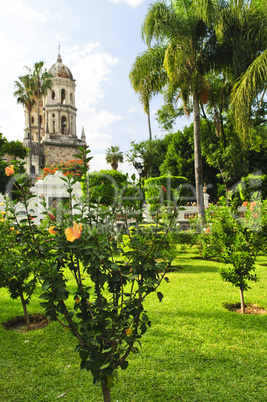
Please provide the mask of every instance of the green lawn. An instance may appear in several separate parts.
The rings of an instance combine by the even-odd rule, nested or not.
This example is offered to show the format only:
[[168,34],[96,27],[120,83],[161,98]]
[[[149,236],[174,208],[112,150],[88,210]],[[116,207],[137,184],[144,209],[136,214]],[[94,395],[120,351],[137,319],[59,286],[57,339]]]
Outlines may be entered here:
[[[218,271],[219,263],[194,259],[198,254],[192,250],[179,256],[174,264],[183,269],[169,274],[170,282],[162,285],[163,300],[160,304],[156,296],[151,295],[147,301],[147,311],[153,325],[144,336],[139,353],[130,357],[128,370],[119,371],[118,382],[111,392],[112,400],[121,402],[186,401],[258,402],[267,400],[267,315],[242,315],[226,310],[223,306],[224,302],[239,303],[239,290],[222,281]],[[102,401],[101,389],[97,386],[93,386],[91,374],[79,369],[79,357],[74,351],[76,340],[57,323],[50,323],[46,328],[26,333],[7,331],[0,324],[0,401],[63,401],[76,402],[85,401],[89,402]],[[245,293],[245,302],[256,304],[267,309],[267,258],[259,257],[256,271],[260,280],[256,283],[251,283],[251,289]],[[18,301],[12,301],[4,290],[0,289],[1,310],[0,315],[1,323],[22,313],[22,307]],[[30,313],[41,312],[37,293],[29,307]]]

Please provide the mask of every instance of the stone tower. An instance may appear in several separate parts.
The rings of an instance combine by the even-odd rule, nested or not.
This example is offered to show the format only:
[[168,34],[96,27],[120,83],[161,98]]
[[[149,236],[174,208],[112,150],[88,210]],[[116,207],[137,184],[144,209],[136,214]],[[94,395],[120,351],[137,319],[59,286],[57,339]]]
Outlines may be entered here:
[[[72,74],[68,67],[62,63],[62,59],[59,53],[56,63],[47,72],[53,76],[52,80],[53,84],[46,97],[39,103],[39,109],[41,148],[40,155],[41,159],[39,165],[38,139],[37,114],[37,107],[36,105],[31,114],[31,133],[32,140],[29,139],[29,129],[28,116],[25,116],[25,133],[23,145],[32,150],[32,173],[39,174],[39,166],[42,168],[45,166],[73,159],[78,147],[86,143],[85,133],[83,128],[81,139],[77,138],[76,127],[76,122],[77,110],[75,102],[75,90],[76,84]],[[30,172],[30,162],[28,157],[26,163],[27,172]]]

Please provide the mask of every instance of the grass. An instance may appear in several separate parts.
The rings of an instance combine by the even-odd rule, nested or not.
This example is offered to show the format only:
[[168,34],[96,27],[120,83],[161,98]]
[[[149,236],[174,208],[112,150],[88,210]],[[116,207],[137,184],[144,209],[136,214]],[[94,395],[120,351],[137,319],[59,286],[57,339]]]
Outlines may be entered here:
[[[169,274],[170,283],[164,283],[161,288],[164,298],[161,304],[153,294],[147,299],[146,308],[153,325],[142,338],[142,346],[137,354],[130,356],[128,369],[119,373],[118,383],[111,391],[112,400],[121,402],[210,401],[233,402],[267,401],[266,362],[267,330],[267,315],[242,315],[226,310],[223,306],[224,302],[235,303],[239,301],[239,290],[223,281],[218,273],[219,263],[195,259],[197,255],[193,248],[188,252],[180,255],[174,263],[183,269]],[[101,387],[93,386],[91,374],[80,369],[78,355],[73,351],[77,341],[57,323],[50,323],[46,328],[26,333],[5,330],[0,324],[0,400],[5,402],[18,401],[40,402],[46,401],[93,402],[102,401]],[[251,289],[245,293],[245,302],[255,304],[267,309],[267,258],[259,257],[256,270],[260,281],[251,284]],[[20,302],[11,300],[4,289],[0,289],[1,310],[0,315],[1,323],[22,313]],[[37,292],[30,305],[30,313],[43,312],[39,305]]]

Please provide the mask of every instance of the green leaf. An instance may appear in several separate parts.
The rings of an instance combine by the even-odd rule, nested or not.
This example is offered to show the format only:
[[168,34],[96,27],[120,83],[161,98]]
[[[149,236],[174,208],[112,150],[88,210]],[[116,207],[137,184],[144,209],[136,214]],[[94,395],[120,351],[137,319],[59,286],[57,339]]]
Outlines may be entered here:
[[48,282],[44,283],[43,282],[42,289],[44,291],[45,291],[51,287],[51,284]]
[[107,349],[106,349],[102,351],[103,355],[105,353],[110,353],[108,352],[112,351],[112,347]]
[[40,299],[49,300],[50,298],[50,294],[48,293],[42,293],[39,297]]
[[106,368],[110,366],[110,362],[109,362],[105,364],[100,367],[100,370],[104,370]]
[[118,264],[114,263],[111,263],[111,269],[114,271],[119,271],[120,268]]
[[85,367],[87,371],[93,370],[95,366],[94,362],[90,361],[86,361],[86,363]]
[[157,292],[157,296],[160,302],[161,302],[164,296],[163,295],[161,292]]
[[81,363],[80,368],[81,366],[81,370],[85,369],[86,367],[86,362],[87,364],[86,360],[82,360]]
[[89,352],[88,351],[80,350],[79,352],[80,358],[85,361],[86,361],[86,360],[88,357],[89,356]]
[[127,369],[128,365],[128,361],[124,360],[126,361],[123,361],[120,365],[121,369],[123,370]]

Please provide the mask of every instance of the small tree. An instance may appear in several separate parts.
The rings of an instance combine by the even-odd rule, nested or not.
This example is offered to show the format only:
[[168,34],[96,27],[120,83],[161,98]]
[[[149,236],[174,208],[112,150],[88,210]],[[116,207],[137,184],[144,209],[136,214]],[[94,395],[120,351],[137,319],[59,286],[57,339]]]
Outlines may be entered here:
[[[69,175],[64,179],[69,195],[69,209],[62,211],[65,218],[57,222],[54,215],[48,212],[44,197],[42,202],[45,217],[39,229],[30,223],[26,200],[25,204],[26,218],[23,235],[20,239],[28,259],[34,263],[38,257],[41,271],[39,278],[42,283],[41,303],[49,317],[71,331],[78,342],[76,349],[79,353],[81,360],[81,368],[91,371],[94,383],[101,383],[104,402],[110,402],[110,389],[114,384],[118,369],[127,369],[129,353],[136,353],[142,336],[151,324],[144,306],[145,299],[151,292],[156,292],[160,302],[164,296],[158,289],[163,280],[169,281],[165,274],[174,256],[168,234],[169,227],[167,222],[171,223],[175,215],[157,215],[153,226],[143,224],[141,215],[137,213],[137,219],[130,227],[128,209],[118,203],[117,207],[124,219],[126,230],[123,239],[116,229],[116,216],[109,207],[88,203],[87,193],[83,202],[74,199],[72,186],[77,179]],[[83,179],[87,182],[87,165],[90,159],[86,150],[81,147],[83,164]],[[76,288],[69,286],[67,277],[70,272],[76,282]],[[133,199],[129,201],[134,209],[139,211],[139,199]],[[15,210],[12,210],[14,219],[17,219]]]
[[231,283],[240,290],[241,312],[245,314],[244,291],[249,289],[248,281],[257,281],[257,277],[255,273],[255,262],[256,258],[266,245],[267,233],[267,215],[266,202],[255,201],[250,203],[244,203],[248,207],[244,218],[240,218],[238,210],[232,207],[226,206],[212,207],[208,209],[206,213],[207,227],[206,231],[201,235],[202,255],[205,258],[212,258],[230,265],[220,268],[220,273],[223,279]]

